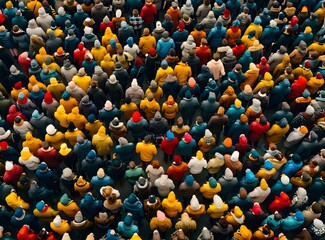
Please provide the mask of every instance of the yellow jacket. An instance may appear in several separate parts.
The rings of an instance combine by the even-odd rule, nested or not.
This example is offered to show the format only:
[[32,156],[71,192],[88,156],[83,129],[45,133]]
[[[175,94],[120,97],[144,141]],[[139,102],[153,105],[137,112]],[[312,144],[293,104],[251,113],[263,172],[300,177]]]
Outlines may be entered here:
[[237,206],[235,206],[234,209],[227,214],[226,217],[227,222],[234,226],[235,227],[239,226],[244,223],[245,217],[241,209]]
[[29,91],[27,89],[23,88],[22,88],[18,90],[14,89],[11,91],[11,96],[15,102],[16,101],[18,100],[18,96],[20,92],[23,92],[26,97],[30,96],[29,95]]
[[325,53],[325,49],[324,44],[316,42],[313,43],[307,48],[308,52],[315,51],[319,53],[319,55],[323,55]]
[[91,187],[91,184],[87,181],[81,176],[80,176],[76,182],[74,184],[74,190],[80,193],[80,194],[83,198],[87,192],[88,192]]
[[16,192],[12,192],[5,198],[6,204],[14,210],[21,206],[23,209],[28,210],[30,206],[28,206],[30,205],[18,196]]
[[68,128],[69,124],[68,120],[67,119],[68,114],[67,116],[64,106],[60,105],[57,109],[55,113],[54,114],[55,119],[59,121],[60,125],[65,128]]
[[163,200],[162,203],[162,207],[167,216],[172,217],[176,217],[178,213],[182,212],[182,204],[177,200],[174,192],[172,190],[168,195],[168,197]]
[[91,81],[91,77],[86,75],[83,76],[79,76],[77,75],[72,78],[72,82],[73,80],[77,86],[78,86],[87,93],[90,86]]
[[103,126],[103,123],[98,120],[94,120],[96,121],[93,123],[89,123],[91,122],[86,123],[85,128],[89,133],[92,138],[98,131],[101,126]]
[[306,89],[310,92],[311,95],[315,94],[316,92],[317,94],[318,89],[322,87],[324,84],[324,78],[319,79],[315,77],[311,77],[307,83]]
[[243,35],[243,37],[241,39],[246,49],[247,49],[252,46],[253,46],[254,42],[256,39],[255,37],[254,37],[250,39],[249,40],[248,35]]
[[274,82],[272,78],[272,75],[268,72],[266,72],[264,76],[264,79],[261,80],[254,89],[253,92],[255,94],[259,92],[261,88],[265,87],[268,90],[266,91],[270,91],[272,87],[273,89],[274,83]]
[[113,38],[115,39],[118,44],[119,42],[119,41],[116,35],[113,33],[112,32],[110,28],[111,27],[107,27],[105,31],[105,33],[102,38],[102,46],[105,48],[107,48],[108,45],[110,45],[110,39]]
[[215,188],[211,188],[208,180],[200,189],[200,191],[202,194],[204,198],[209,199],[213,199],[214,195],[221,191],[221,187],[220,183],[217,183],[217,186]]
[[58,202],[57,207],[59,211],[63,211],[68,217],[73,218],[74,218],[74,217],[79,210],[80,210],[77,204],[72,200],[71,199],[68,205],[64,205],[60,202]]
[[268,142],[276,144],[280,142],[285,134],[289,131],[289,125],[285,126],[287,127],[282,128],[277,124],[273,124],[271,128],[271,129],[266,132],[266,138]]
[[[165,118],[168,119],[173,119],[175,118],[178,111],[178,104],[176,102],[175,103],[173,98],[171,95],[169,95],[167,101],[163,103],[162,108],[162,112]],[[169,103],[173,103],[174,104],[169,104]]]
[[94,59],[97,63],[99,65],[104,58],[107,53],[107,51],[105,47],[101,46],[99,48],[93,47],[91,50],[91,54],[93,55]]
[[175,75],[177,79],[180,86],[182,86],[186,85],[187,81],[192,75],[191,67],[187,64],[182,62],[180,62],[175,66],[174,71],[174,77]]
[[45,212],[41,212],[35,208],[33,211],[34,216],[38,218],[53,218],[60,213],[58,212],[60,211],[55,211],[53,208],[49,207],[48,208]]
[[113,142],[110,136],[106,135],[106,128],[103,126],[101,126],[98,131],[97,134],[94,135],[92,139],[92,143],[96,148],[98,154],[101,155],[107,155],[109,154],[111,149],[113,146]]
[[28,90],[31,91],[34,85],[38,85],[38,86],[41,90],[42,88],[45,93],[47,90],[46,86],[44,86],[46,85],[38,81],[37,80],[35,76],[36,75],[33,75],[29,77]]
[[145,93],[145,97],[147,97],[148,94],[151,93],[153,94],[154,98],[157,102],[158,104],[160,101],[160,100],[163,96],[163,91],[161,87],[159,85],[156,92],[154,92],[149,88],[148,87]]
[[115,68],[115,63],[112,59],[109,53],[107,53],[104,57],[102,61],[101,60],[100,65],[104,72],[106,72],[108,76],[112,75],[113,72]]
[[221,218],[228,209],[228,205],[224,203],[223,203],[221,207],[220,208],[218,207],[214,204],[210,204],[209,208],[207,210],[207,214],[209,214],[211,218]]
[[47,66],[44,62],[42,65],[42,67],[43,69],[48,68],[49,70],[53,70],[59,73],[61,72],[61,68],[60,67],[57,63],[53,62],[51,63],[48,65]]
[[81,131],[80,130],[76,130],[72,132],[68,131],[65,132],[65,139],[68,140],[68,141],[72,147],[73,146],[76,144],[77,140],[77,136],[80,135],[84,138],[85,138],[85,134]]
[[239,230],[238,231],[234,233],[234,240],[250,240],[252,238],[252,234],[251,230],[248,229],[245,225],[241,225]]
[[255,37],[257,39],[259,39],[261,36],[263,31],[263,27],[259,25],[257,25],[253,23],[251,23],[246,30],[244,34],[244,35],[248,35],[251,31],[255,31],[256,32]]
[[154,116],[157,111],[160,111],[160,107],[156,100],[154,99],[151,101],[150,101],[146,98],[143,100],[141,100],[140,105],[140,109],[145,111],[146,118],[149,122]]
[[267,181],[273,177],[276,173],[276,169],[274,168],[273,168],[270,170],[266,170],[265,168],[261,168],[256,174],[255,176],[260,179],[264,179],[263,178]]
[[79,114],[79,109],[78,107],[74,107],[71,112],[71,113],[68,114],[67,119],[69,123],[72,122],[73,122],[77,129],[82,130],[85,128],[85,124],[89,121],[83,116],[85,115]]
[[169,74],[173,74],[174,71],[173,70],[169,65],[166,69],[163,69],[161,66],[158,70],[156,74],[155,80],[161,88],[164,83],[164,81]]
[[63,106],[67,114],[71,113],[71,112],[74,107],[78,107],[79,106],[78,102],[75,98],[71,97],[68,100],[60,99],[60,105],[62,105]]
[[159,221],[157,217],[153,217],[150,222],[150,228],[152,231],[157,230],[162,233],[166,232],[166,231],[172,227],[172,223],[170,219],[166,217],[164,221]]
[[158,154],[157,153],[157,149],[155,145],[151,143],[146,143],[143,141],[138,143],[137,142],[136,149],[136,153],[139,153],[140,155],[140,159],[145,162],[151,162],[153,159],[154,155]]
[[123,114],[126,120],[129,120],[132,116],[133,113],[138,110],[138,106],[135,103],[131,102],[130,104],[126,104],[126,103],[121,106],[120,109],[120,110]]
[[31,132],[27,132],[26,136],[26,140],[22,143],[22,147],[28,147],[30,151],[33,155],[37,156],[37,150],[42,147],[42,140],[39,139],[34,137],[33,136]]
[[47,54],[47,53],[44,47],[41,47],[39,50],[39,54],[36,54],[35,59],[40,66],[42,66],[44,62],[46,57],[50,57],[52,61],[54,60],[53,56]]
[[71,229],[70,225],[67,220],[61,220],[61,226],[57,227],[56,227],[52,221],[50,224],[50,226],[53,231],[60,235],[62,235],[67,232],[71,231]]
[[54,135],[50,135],[46,134],[45,137],[45,141],[48,141],[51,145],[51,146],[57,150],[60,150],[60,147],[64,140],[64,136],[65,137],[63,133],[58,131]]
[[143,55],[147,54],[149,53],[151,48],[156,48],[156,40],[154,36],[149,35],[147,36],[142,36],[139,41],[139,48],[141,51]]
[[204,153],[205,153],[209,152],[212,148],[213,147],[215,146],[216,141],[214,137],[212,137],[211,142],[210,144],[207,144],[204,137],[203,137],[199,140],[198,145],[198,146],[201,152],[202,151]]

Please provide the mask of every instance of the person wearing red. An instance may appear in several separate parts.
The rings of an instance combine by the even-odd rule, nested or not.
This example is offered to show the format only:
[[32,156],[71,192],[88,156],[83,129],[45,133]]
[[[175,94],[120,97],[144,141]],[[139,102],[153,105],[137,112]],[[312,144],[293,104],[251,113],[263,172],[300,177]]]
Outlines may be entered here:
[[43,160],[46,164],[47,164],[49,168],[54,170],[55,168],[59,167],[60,161],[59,163],[58,153],[56,149],[51,146],[50,146],[49,142],[45,141],[42,144],[42,148],[41,148],[37,151],[37,155],[42,163]]
[[175,155],[173,164],[168,168],[166,174],[167,172],[168,177],[174,182],[179,182],[183,180],[185,172],[189,171],[188,170],[188,166],[187,163],[183,162],[181,156],[177,155]]
[[142,17],[144,25],[144,27],[146,27],[150,29],[151,32],[154,28],[155,17],[157,13],[157,10],[155,4],[153,4],[152,0],[146,0],[145,4],[142,8],[140,14],[141,18]]
[[256,147],[259,141],[263,136],[265,132],[269,130],[270,126],[270,124],[267,120],[265,116],[262,114],[259,119],[257,119],[250,124],[249,129],[249,134],[248,138],[251,143],[253,147]]
[[280,196],[275,196],[275,198],[269,206],[269,210],[273,213],[278,212],[280,212],[287,207],[289,207],[291,203],[289,196],[284,192],[282,192],[281,191]]
[[111,27],[110,28],[112,31],[113,32],[115,31],[115,27],[113,22],[109,20],[108,16],[106,16],[102,19],[104,20],[100,23],[100,32],[103,36],[107,27]]
[[267,57],[262,57],[260,63],[255,65],[257,66],[256,67],[260,69],[259,71],[259,75],[262,77],[264,77],[265,73],[270,71],[270,65],[266,62],[269,61],[265,58]]
[[9,112],[7,116],[6,117],[7,122],[8,122],[12,127],[14,123],[14,119],[18,116],[25,121],[27,121],[26,117],[21,113],[22,112],[17,111],[17,109],[16,105],[11,105],[9,109]]
[[88,49],[84,47],[84,43],[82,42],[81,41],[78,45],[78,47],[75,51],[74,49],[74,56],[73,56],[75,61],[78,65],[80,67],[82,66],[82,62],[84,61],[85,54],[90,51]]
[[28,52],[25,52],[21,53],[18,57],[18,61],[20,65],[22,68],[22,69],[27,76],[29,76],[29,68],[31,63],[31,59],[28,56]]
[[244,44],[243,43],[240,39],[236,39],[235,42],[235,46],[232,48],[233,52],[233,53],[236,57],[238,59],[243,55],[246,49]]
[[23,167],[17,164],[13,164],[13,162],[11,161],[6,161],[5,166],[5,172],[3,178],[3,182],[5,183],[13,186],[16,187],[21,175],[24,171]]
[[303,92],[306,87],[307,83],[307,79],[305,77],[301,76],[299,76],[297,80],[295,80],[293,84],[292,84],[290,88],[291,90],[290,94],[287,97],[288,101],[291,102],[295,100],[297,98],[301,96]]
[[248,142],[247,137],[243,134],[241,134],[239,138],[239,142],[235,144],[235,148],[240,154],[240,158],[242,158],[247,152],[251,150],[251,147],[249,143]]
[[202,37],[200,46],[196,48],[195,53],[200,59],[200,68],[203,65],[207,65],[207,64],[211,59],[211,50],[206,39],[207,38],[203,38]]
[[166,161],[166,162],[172,159],[172,156],[175,150],[178,145],[179,140],[178,139],[171,131],[168,131],[165,138],[162,141],[160,145],[160,149],[164,152],[164,161]]
[[17,235],[17,240],[35,240],[39,239],[38,236],[38,234],[35,234],[33,230],[28,226],[30,225],[23,225],[21,229],[19,231]]

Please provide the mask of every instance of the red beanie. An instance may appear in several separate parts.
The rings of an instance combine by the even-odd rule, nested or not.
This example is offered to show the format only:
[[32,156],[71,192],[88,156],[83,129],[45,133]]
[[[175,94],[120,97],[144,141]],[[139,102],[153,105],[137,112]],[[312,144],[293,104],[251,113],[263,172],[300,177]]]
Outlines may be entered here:
[[1,143],[0,141],[0,149],[3,150],[7,149],[8,147],[8,143],[6,141],[2,141]]
[[44,102],[48,104],[54,103],[53,102],[53,98],[51,93],[49,92],[47,92],[44,96]]
[[156,49],[155,48],[151,48],[150,50],[150,54],[151,56],[155,56],[156,54]]
[[185,23],[182,21],[180,21],[179,24],[179,28],[182,32],[185,28]]
[[134,65],[135,63],[135,66],[139,67],[143,65],[143,62],[141,58],[139,57],[138,56],[135,60]]
[[18,90],[22,88],[22,84],[21,81],[19,81],[14,84],[14,89]]
[[230,11],[227,9],[225,9],[223,13],[223,14],[225,18],[229,18],[230,14]]
[[310,69],[311,65],[309,61],[306,61],[304,65],[304,67]]
[[141,118],[141,116],[140,112],[136,111],[135,111],[132,116],[132,121],[136,123],[139,122],[140,122]]

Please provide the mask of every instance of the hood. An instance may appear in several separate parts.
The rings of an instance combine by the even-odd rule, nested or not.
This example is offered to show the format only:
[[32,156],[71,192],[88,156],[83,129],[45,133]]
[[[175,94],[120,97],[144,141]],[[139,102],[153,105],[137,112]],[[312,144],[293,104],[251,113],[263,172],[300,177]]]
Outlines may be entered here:
[[209,14],[208,12],[207,18],[211,19],[215,18],[215,16],[213,12],[214,11],[209,11]]
[[31,19],[28,24],[28,28],[34,29],[38,27],[37,23],[36,23],[35,19]]
[[177,200],[176,197],[175,193],[172,191],[168,194],[167,200],[168,199],[169,202],[175,202]]
[[12,114],[17,112],[17,108],[16,105],[11,105],[9,109],[9,113],[11,113]]
[[216,96],[214,92],[209,92],[208,101],[208,102],[212,103],[216,102]]
[[157,111],[154,116],[154,120],[158,122],[159,121],[161,121],[162,117],[161,113],[158,111]]
[[232,88],[234,87],[229,86],[228,87],[224,92],[225,94],[230,95],[234,95],[235,93],[234,89]]

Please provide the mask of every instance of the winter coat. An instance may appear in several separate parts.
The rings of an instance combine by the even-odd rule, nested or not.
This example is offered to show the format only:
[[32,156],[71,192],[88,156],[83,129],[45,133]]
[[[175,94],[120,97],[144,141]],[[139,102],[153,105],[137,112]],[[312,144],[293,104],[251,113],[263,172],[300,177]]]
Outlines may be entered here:
[[96,148],[97,151],[99,155],[109,155],[110,151],[113,146],[113,142],[111,138],[107,135],[106,136],[105,128],[103,127],[101,127],[98,132],[98,133],[93,136],[92,143]]
[[208,36],[207,37],[207,41],[209,42],[209,46],[212,47],[216,48],[221,46],[222,45],[222,41],[226,36],[226,28],[222,26],[221,27],[217,27],[217,26],[213,28],[212,28]]
[[284,135],[288,132],[290,127],[287,124],[285,127],[281,127],[277,124],[273,124],[269,131],[266,132],[266,138],[268,142],[274,143],[276,144],[280,142]]
[[190,67],[185,63],[180,62],[175,66],[174,71],[174,75],[177,79],[178,82],[180,86],[184,86],[189,78],[192,76],[192,72]]
[[170,191],[175,188],[175,186],[172,180],[167,177],[167,175],[163,175],[156,180],[154,185],[158,188],[158,192],[161,197],[167,197]]
[[[168,55],[170,47],[171,48],[175,48],[175,44],[173,39],[168,37],[169,38],[163,38],[159,39],[156,50],[159,55],[162,59],[166,58],[167,54]],[[161,84],[160,85],[161,87]]]
[[140,154],[140,159],[145,162],[150,162],[154,159],[153,158],[157,153],[157,149],[155,145],[151,143],[139,142],[136,146],[136,152]]

